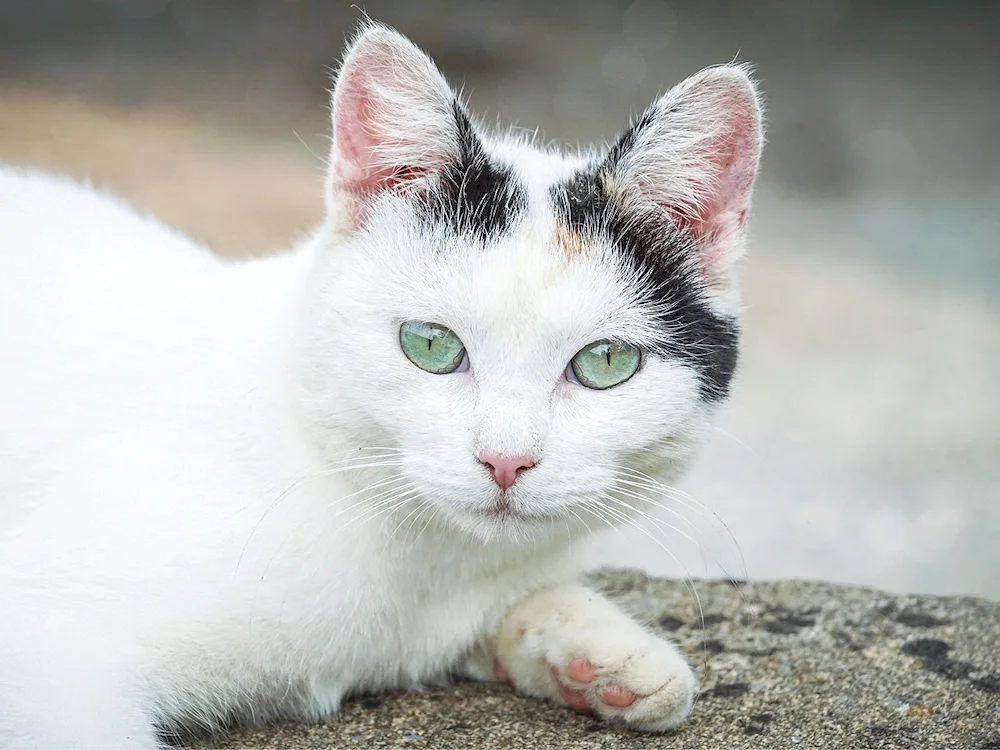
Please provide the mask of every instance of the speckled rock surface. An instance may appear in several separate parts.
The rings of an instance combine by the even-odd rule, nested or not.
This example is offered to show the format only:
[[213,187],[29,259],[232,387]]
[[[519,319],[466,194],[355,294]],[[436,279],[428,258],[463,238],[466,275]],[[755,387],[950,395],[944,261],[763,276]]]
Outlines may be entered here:
[[567,709],[519,697],[508,686],[469,684],[423,692],[360,697],[347,703],[338,717],[318,726],[284,725],[241,731],[204,747],[338,748],[350,747],[587,748],[763,747],[1000,748],[1000,603],[965,597],[898,596],[867,589],[798,581],[752,584],[740,588],[725,582],[697,582],[703,617],[688,587],[680,582],[651,578],[634,571],[603,571],[592,580],[628,610],[678,642],[703,673],[703,688],[689,723],[672,735],[648,736],[618,731]]

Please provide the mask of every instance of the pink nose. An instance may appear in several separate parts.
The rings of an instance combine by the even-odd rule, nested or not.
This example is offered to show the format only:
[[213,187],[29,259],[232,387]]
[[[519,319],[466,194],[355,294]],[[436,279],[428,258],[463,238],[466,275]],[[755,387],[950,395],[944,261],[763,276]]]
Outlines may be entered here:
[[529,456],[502,457],[486,453],[479,455],[479,460],[489,469],[494,480],[502,490],[507,490],[514,484],[518,476],[535,465],[533,459]]

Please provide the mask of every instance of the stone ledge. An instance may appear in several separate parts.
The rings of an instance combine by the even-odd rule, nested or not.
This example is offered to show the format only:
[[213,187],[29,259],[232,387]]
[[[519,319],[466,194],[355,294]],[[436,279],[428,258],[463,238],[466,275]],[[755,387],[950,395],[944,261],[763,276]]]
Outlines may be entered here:
[[559,707],[523,698],[504,685],[461,684],[452,688],[357,698],[347,703],[336,718],[317,727],[289,724],[236,732],[216,747],[322,748],[366,747],[545,748],[805,747],[1000,748],[1000,603],[969,597],[899,596],[868,589],[800,581],[735,585],[725,582],[696,582],[703,618],[684,582],[650,578],[636,571],[601,571],[591,580],[629,611],[673,638],[703,672],[703,689],[689,723],[674,734],[650,736],[618,731]]

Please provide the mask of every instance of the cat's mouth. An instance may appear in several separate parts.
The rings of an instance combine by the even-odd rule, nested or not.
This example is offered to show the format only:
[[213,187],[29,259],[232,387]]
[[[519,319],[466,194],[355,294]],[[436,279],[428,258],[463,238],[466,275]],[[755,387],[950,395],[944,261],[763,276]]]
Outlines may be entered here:
[[503,521],[512,519],[521,520],[525,520],[529,517],[512,506],[505,494],[501,494],[495,503],[482,512],[484,516],[491,519]]
[[507,494],[502,492],[493,503],[480,512],[483,517],[498,522],[541,522],[550,521],[555,518],[551,514],[526,511],[517,504],[511,501]]

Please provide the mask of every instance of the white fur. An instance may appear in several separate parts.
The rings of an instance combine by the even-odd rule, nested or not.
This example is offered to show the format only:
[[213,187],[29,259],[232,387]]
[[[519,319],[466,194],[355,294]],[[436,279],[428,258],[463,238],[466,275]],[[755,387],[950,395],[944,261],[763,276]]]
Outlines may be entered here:
[[[457,669],[510,618],[546,618],[545,596],[586,628],[542,628],[529,653],[542,660],[603,647],[609,673],[638,690],[676,678],[683,690],[668,701],[642,699],[622,720],[644,729],[672,727],[687,713],[694,684],[689,668],[666,642],[652,638],[600,600],[593,616],[572,583],[577,571],[570,544],[612,512],[592,509],[625,466],[674,476],[690,458],[710,417],[690,367],[652,358],[629,384],[606,392],[584,390],[561,376],[574,352],[595,339],[620,336],[642,344],[647,325],[615,270],[600,253],[568,262],[548,245],[554,227],[544,192],[573,163],[512,141],[488,145],[514,167],[529,191],[530,209],[514,233],[490,247],[448,252],[465,239],[421,231],[405,198],[389,193],[373,197],[364,227],[352,232],[338,218],[337,177],[331,179],[330,217],[311,239],[292,251],[253,261],[226,263],[177,233],[93,189],[54,176],[0,169],[0,475],[0,747],[153,746],[156,728],[212,727],[223,721],[326,717],[349,693],[413,685]],[[407,361],[397,343],[401,320],[440,320],[456,330],[470,351],[470,371],[447,376],[428,375]],[[522,522],[483,517],[498,491],[474,456],[480,452],[531,452],[538,463],[509,492],[512,508],[535,517]],[[641,647],[656,653],[651,674],[622,673],[619,663]],[[511,667],[511,676],[528,692],[546,694],[531,669]],[[402,78],[438,87],[432,64]],[[375,41],[401,48],[400,37],[376,28]],[[520,663],[512,647],[495,655]]]

